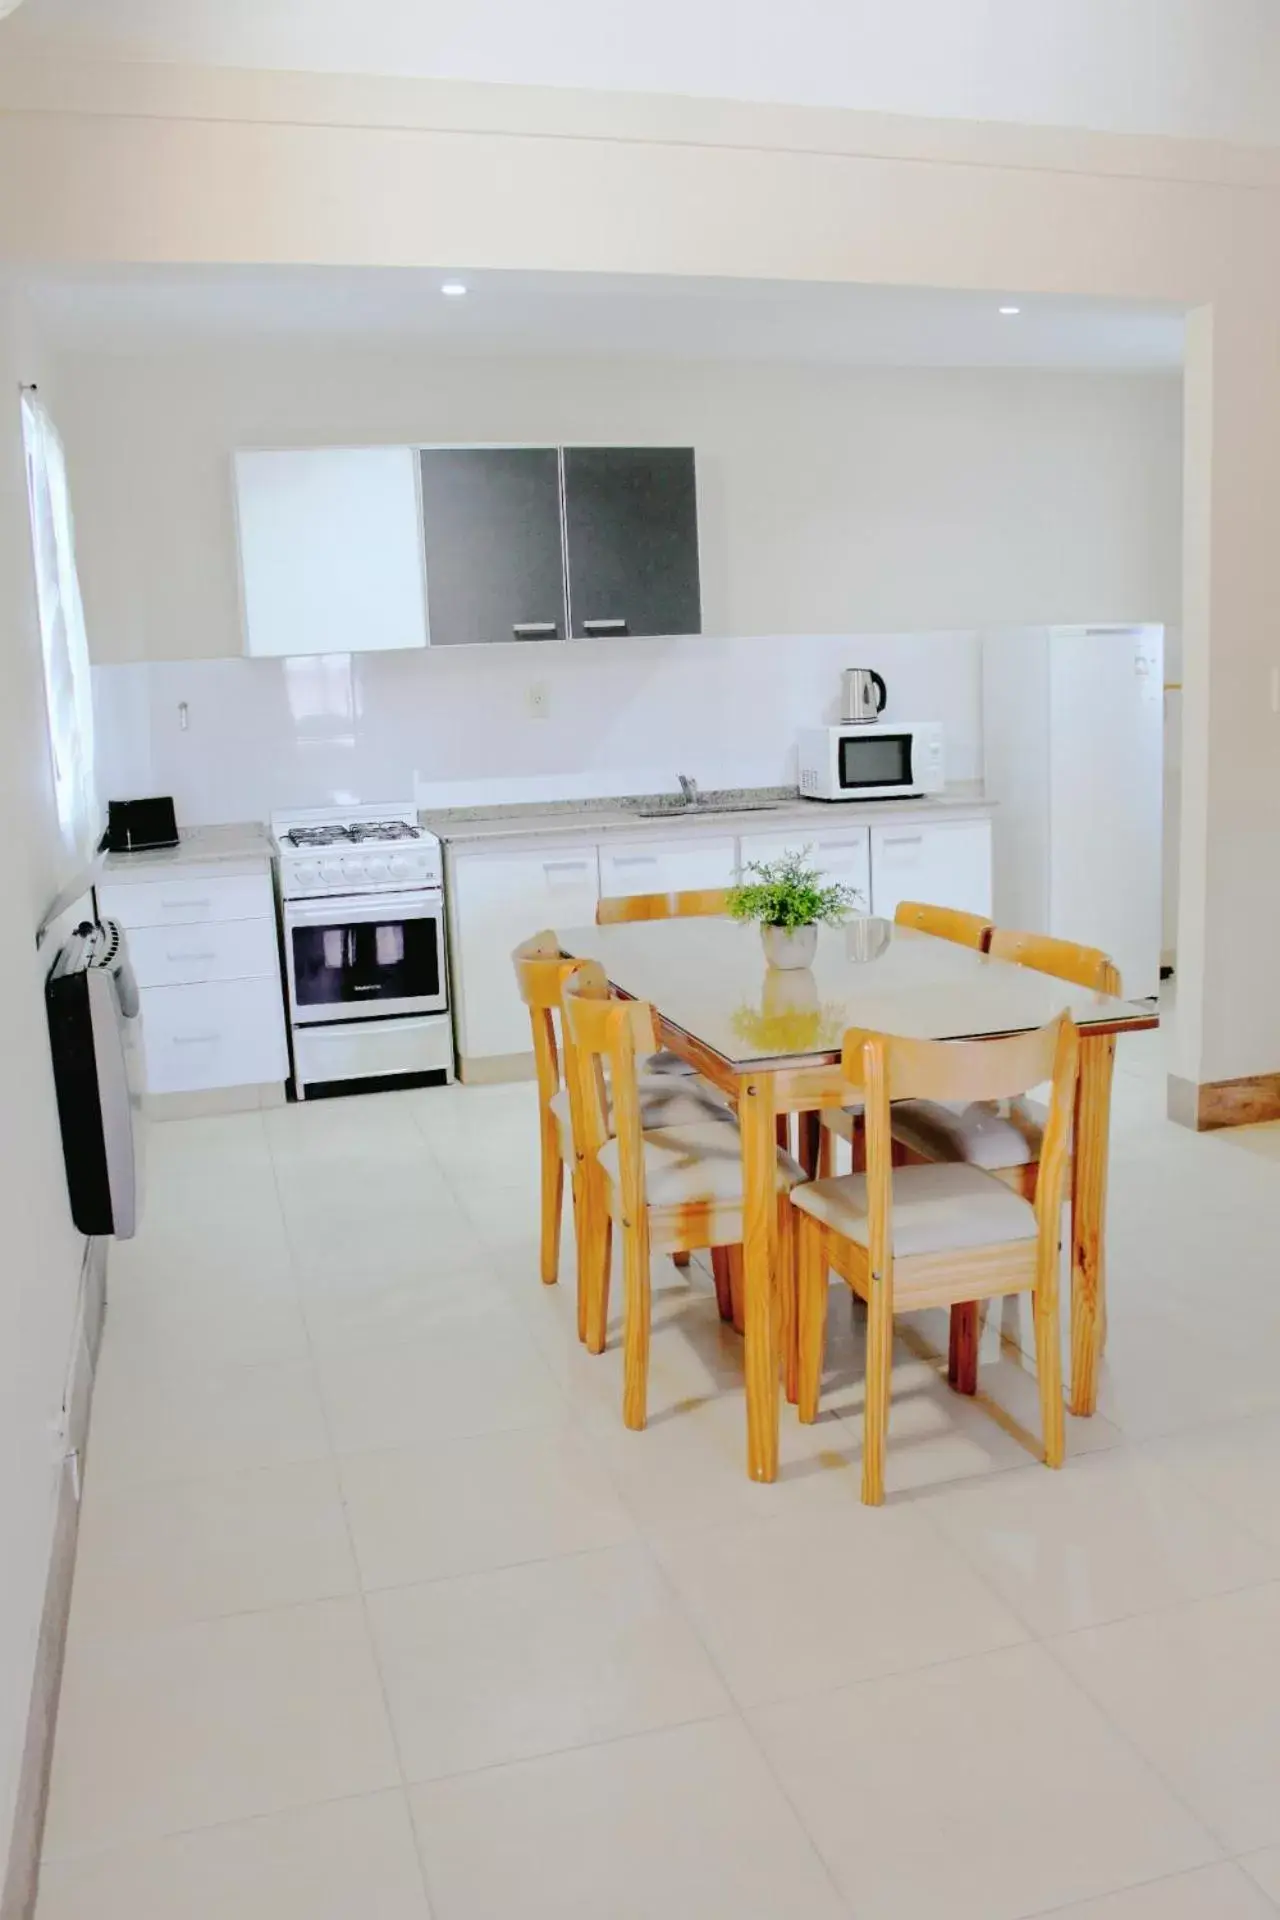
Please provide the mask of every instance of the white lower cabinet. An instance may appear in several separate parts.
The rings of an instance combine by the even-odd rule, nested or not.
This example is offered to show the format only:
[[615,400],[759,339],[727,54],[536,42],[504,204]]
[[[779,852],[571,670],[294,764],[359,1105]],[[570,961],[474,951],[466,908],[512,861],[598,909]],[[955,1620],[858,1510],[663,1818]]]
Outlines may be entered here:
[[290,1072],[273,893],[268,863],[262,858],[238,873],[227,874],[210,864],[174,865],[159,879],[106,876],[97,889],[99,912],[122,923],[140,992],[140,1035],[147,1095],[193,1094],[218,1089],[283,1085]]
[[628,841],[612,840],[599,848],[600,897],[611,898],[637,894],[725,888],[734,884],[737,859],[737,841],[732,837],[708,839],[691,836],[678,842]]
[[451,963],[456,1037],[464,1078],[470,1061],[525,1054],[531,1050],[530,1017],[518,995],[511,955],[516,945],[540,930],[580,926],[594,922],[600,887],[597,847],[578,843],[515,853],[460,852],[451,857],[449,894]]
[[283,1082],[289,1074],[279,981],[252,979],[152,988],[141,993],[142,1040],[148,1093],[164,1094]]
[[800,829],[743,835],[740,842],[740,860],[743,868],[750,862],[773,862],[790,853],[804,853],[826,883],[845,885],[853,893],[855,910],[869,911],[871,903],[870,832],[867,827],[850,826],[813,833]]
[[944,823],[903,821],[870,829],[871,889],[873,912],[891,919],[901,901],[910,900],[987,915],[992,911],[992,854],[990,821],[983,819]]

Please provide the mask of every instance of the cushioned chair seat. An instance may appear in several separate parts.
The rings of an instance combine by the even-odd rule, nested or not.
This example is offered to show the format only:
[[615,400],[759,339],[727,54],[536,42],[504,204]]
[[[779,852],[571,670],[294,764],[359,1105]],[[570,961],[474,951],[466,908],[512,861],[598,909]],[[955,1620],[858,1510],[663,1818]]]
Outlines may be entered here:
[[[733,1116],[729,1108],[705,1082],[683,1076],[646,1073],[638,1076],[642,1125],[646,1130],[658,1127],[732,1123]],[[549,1103],[560,1130],[563,1151],[568,1159],[572,1141],[569,1090],[561,1087]]]
[[[1035,1208],[986,1172],[958,1163],[895,1168],[893,1175],[893,1252],[901,1258],[968,1248],[1035,1240],[1037,1232]],[[866,1175],[851,1174],[801,1185],[792,1192],[792,1202],[850,1241],[866,1246],[868,1238]]]
[[697,1070],[691,1063],[670,1050],[664,1049],[637,1061],[637,1068],[640,1074],[669,1075],[680,1077],[696,1075]]
[[1011,1101],[971,1103],[963,1106],[920,1100],[899,1101],[891,1109],[891,1130],[896,1141],[932,1160],[965,1163],[979,1168],[999,1169],[1030,1165],[1039,1160],[1048,1110],[1032,1099],[1021,1097]]
[[[742,1205],[741,1139],[737,1127],[713,1121],[695,1125],[646,1129],[644,1143],[646,1195],[649,1206],[656,1209],[705,1203],[723,1207]],[[782,1149],[777,1149],[777,1188],[783,1193],[804,1180],[802,1169]],[[611,1183],[619,1181],[619,1146],[615,1137],[603,1146],[597,1159]]]

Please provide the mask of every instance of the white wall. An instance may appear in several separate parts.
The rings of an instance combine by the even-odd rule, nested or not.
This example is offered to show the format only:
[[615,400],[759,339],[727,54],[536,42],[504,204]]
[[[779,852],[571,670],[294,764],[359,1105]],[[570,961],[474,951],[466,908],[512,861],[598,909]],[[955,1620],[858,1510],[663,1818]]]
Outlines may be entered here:
[[716,635],[829,634],[1099,620],[1177,620],[1180,599],[1181,386],[1177,376],[980,371],[858,371],[655,361],[455,359],[355,339],[345,345],[264,347],[166,355],[69,357],[62,371],[62,422],[81,525],[81,572],[95,660],[196,658],[241,652],[229,456],[236,445],[355,443],[386,440],[678,442],[698,449],[705,631]]
[[83,1246],[70,1221],[51,1075],[43,996],[44,962],[37,957],[33,933],[67,878],[54,806],[30,561],[30,544],[17,391],[19,382],[36,378],[48,396],[48,368],[24,317],[11,298],[0,291],[0,815],[6,822],[6,910],[0,922],[0,1215],[6,1247],[0,1265],[0,1884],[27,1715],[37,1634],[51,1548],[57,1480],[62,1451],[56,1431],[72,1348]]
[[562,87],[637,89],[753,100],[839,104],[897,114],[919,113],[1273,141],[1280,137],[1274,109],[1280,78],[1280,33],[1269,0],[927,0],[795,0],[783,11],[770,0],[652,0],[643,8],[601,7],[596,0],[545,0],[535,9],[519,0],[471,0],[466,9],[405,5],[403,0],[308,0],[307,6],[228,6],[225,0],[120,0],[29,0],[7,31],[21,40],[42,31],[85,36],[91,45],[138,51],[146,58],[357,73],[415,74]]
[[[79,517],[81,569],[97,677],[106,791],[172,790],[188,822],[261,814],[276,806],[419,793],[468,779],[488,798],[498,778],[599,791],[671,782],[678,767],[709,784],[770,783],[792,777],[795,727],[834,715],[841,667],[867,663],[885,672],[896,717],[947,719],[955,778],[980,773],[975,627],[1078,619],[1177,619],[1179,571],[1180,389],[1171,376],[962,371],[846,372],[793,367],[596,360],[459,360],[356,341],[344,346],[70,358],[63,369],[62,417]],[[241,660],[229,459],[234,446],[390,440],[672,440],[698,448],[706,638],[276,663]],[[532,719],[525,698],[533,680],[549,690],[549,717]],[[149,673],[108,664],[147,660]]]

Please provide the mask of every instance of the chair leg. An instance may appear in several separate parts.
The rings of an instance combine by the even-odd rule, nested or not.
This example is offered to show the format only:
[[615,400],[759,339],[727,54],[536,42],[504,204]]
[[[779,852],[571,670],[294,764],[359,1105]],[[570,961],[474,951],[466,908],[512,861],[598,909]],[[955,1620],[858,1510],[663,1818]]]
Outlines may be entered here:
[[978,1381],[980,1326],[979,1304],[975,1301],[953,1304],[950,1314],[950,1336],[948,1380],[955,1391],[968,1395],[976,1394]]
[[1061,1468],[1065,1449],[1060,1316],[1056,1283],[1038,1287],[1033,1294],[1033,1306],[1037,1364],[1040,1392],[1045,1464],[1052,1468]]
[[835,1168],[834,1146],[836,1137],[831,1129],[825,1125],[820,1128],[816,1177],[820,1179],[826,1179],[833,1176]]
[[720,1245],[711,1249],[712,1270],[721,1322],[732,1323],[734,1319],[733,1300],[730,1270],[729,1248]]
[[884,1456],[889,1414],[893,1329],[892,1307],[882,1282],[872,1276],[868,1304],[862,1501],[870,1505],[882,1504],[884,1497]]
[[784,1388],[787,1400],[794,1405],[798,1398],[798,1311],[796,1265],[796,1209],[792,1206],[788,1194],[779,1196],[777,1232],[777,1262],[776,1275],[779,1345],[783,1360]]
[[822,1147],[822,1136],[827,1130],[821,1124],[821,1112],[816,1108],[799,1113],[797,1117],[797,1158],[808,1179],[813,1179],[817,1173]]
[[691,1255],[689,1250],[674,1250],[671,1255],[673,1265],[680,1269],[687,1269],[691,1262]]
[[732,1320],[735,1330],[740,1334],[745,1334],[745,1305],[743,1255],[741,1244],[727,1248]]
[[647,1422],[647,1389],[651,1313],[650,1242],[647,1216],[627,1223],[623,1229],[625,1302],[623,1415],[625,1427],[641,1431]]
[[563,1202],[564,1168],[558,1138],[548,1136],[544,1130],[541,1151],[540,1269],[543,1285],[554,1285],[558,1279]]
[[822,1224],[809,1215],[800,1213],[797,1220],[796,1253],[797,1277],[797,1403],[799,1419],[807,1424],[817,1421],[824,1353],[828,1284]]
[[583,1237],[582,1274],[579,1292],[579,1335],[592,1353],[600,1354],[606,1347],[612,1254],[612,1223],[603,1194],[598,1189],[591,1193],[585,1180],[583,1184]]

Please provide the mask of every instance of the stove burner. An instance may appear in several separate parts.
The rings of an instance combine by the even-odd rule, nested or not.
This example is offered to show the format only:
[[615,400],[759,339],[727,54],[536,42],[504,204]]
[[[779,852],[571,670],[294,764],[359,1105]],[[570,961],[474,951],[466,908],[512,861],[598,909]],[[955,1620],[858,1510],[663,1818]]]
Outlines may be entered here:
[[308,827],[297,827],[289,830],[285,837],[294,848],[318,848],[350,840],[351,836],[344,825],[336,824]]
[[369,823],[354,823],[348,830],[350,839],[357,844],[368,841],[383,842],[414,840],[420,838],[419,829],[402,821],[395,819]]

